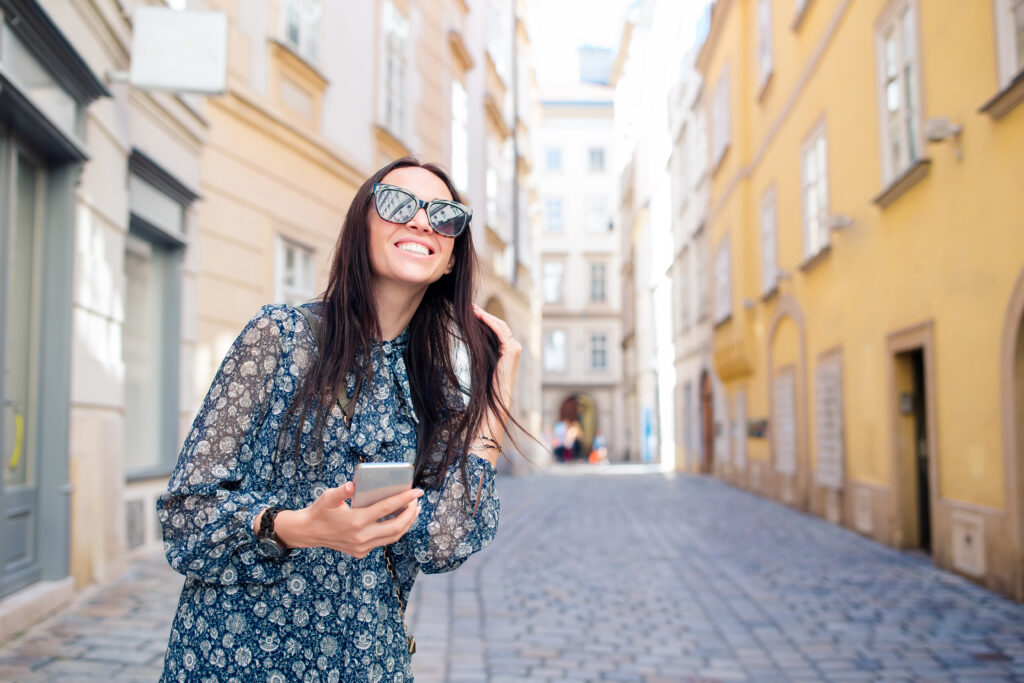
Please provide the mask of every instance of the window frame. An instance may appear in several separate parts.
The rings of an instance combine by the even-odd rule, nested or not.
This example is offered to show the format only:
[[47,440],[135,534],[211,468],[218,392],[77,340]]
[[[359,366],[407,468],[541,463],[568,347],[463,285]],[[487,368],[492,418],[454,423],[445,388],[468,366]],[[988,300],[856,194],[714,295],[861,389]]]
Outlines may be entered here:
[[[314,298],[316,294],[316,249],[302,242],[282,234],[278,234],[275,246],[275,299],[280,302],[284,302],[290,305],[298,305]],[[299,286],[288,285],[284,280],[286,252],[291,247],[309,258],[309,285],[306,290]]]
[[[280,39],[281,43],[305,61],[311,64],[317,64],[319,60],[319,49],[320,43],[319,36],[323,11],[323,4],[321,0],[283,0],[279,6]],[[298,16],[297,39],[293,41],[290,35],[291,17],[292,8],[297,8]]]
[[[764,192],[760,205],[761,286],[763,295],[767,295],[777,290],[779,265],[778,252],[778,212],[776,190],[774,184]],[[771,250],[769,259],[769,250],[766,245],[766,236],[769,232],[766,228],[766,216],[770,217]]]
[[[545,149],[545,170],[554,173],[560,173],[564,171],[562,148],[558,146],[550,146]],[[554,160],[556,163],[552,163]]]
[[[821,121],[811,131],[801,145],[800,161],[801,169],[801,183],[800,188],[803,253],[805,261],[809,261],[830,246],[829,220],[830,212],[830,194],[828,164],[829,158],[825,123]],[[819,176],[823,189],[819,191],[819,199],[822,205],[819,210],[821,222],[815,241],[810,239],[811,231],[808,208],[808,179],[807,156],[809,150],[820,142],[822,146],[821,155],[822,172]]]
[[[545,373],[565,373],[568,369],[568,336],[566,331],[561,328],[544,330],[542,337],[542,367]],[[552,357],[549,352],[554,349],[554,345],[548,342],[554,339],[556,335],[560,335],[562,340],[560,348],[560,354],[557,359],[560,363],[556,364],[552,363]]]
[[[541,275],[542,277],[542,300],[545,305],[556,305],[565,303],[565,277],[566,265],[564,261],[559,259],[550,259],[543,262]],[[557,277],[557,295],[554,299],[549,297],[552,291],[549,287],[553,281],[554,273],[554,267],[557,267],[558,272]]]
[[[589,302],[595,304],[604,304],[608,302],[607,291],[607,281],[608,265],[606,261],[593,261],[589,263],[590,269],[590,293]],[[595,293],[598,289],[599,283],[600,298],[596,297]],[[598,270],[600,270],[600,280],[595,276]]]
[[[409,17],[404,14],[393,0],[384,0],[381,6],[380,31],[380,48],[381,52],[380,73],[378,80],[380,110],[378,119],[381,125],[399,139],[404,139],[407,122],[406,86],[410,73],[409,63],[410,35],[411,27]],[[392,67],[395,63],[399,66],[397,79],[390,76]]]
[[757,31],[758,39],[756,57],[757,62],[758,84],[759,93],[764,91],[774,71],[774,37],[772,31],[772,0],[758,0],[756,11]]
[[[592,146],[588,148],[588,171],[591,173],[604,173],[606,170],[606,148],[602,146]],[[595,153],[599,153],[600,164],[595,167]]]
[[1014,13],[1015,5],[1024,5],[1024,0],[993,0],[997,53],[997,64],[999,84],[1001,89],[1005,88],[1024,72],[1024,58],[1020,59],[1018,64],[1018,52],[1024,51],[1024,47],[1017,45],[1015,18]]
[[[921,75],[921,34],[919,22],[918,0],[893,0],[875,23],[876,81],[877,102],[879,121],[879,140],[882,164],[883,187],[888,187],[924,158],[924,148]],[[891,157],[894,139],[889,120],[888,101],[888,90],[890,83],[886,48],[887,36],[897,30],[899,34],[896,44],[898,67],[894,83],[900,95],[898,130],[900,137],[900,145],[906,158],[897,162]],[[908,90],[906,79],[908,52],[913,82]],[[913,43],[909,51],[906,42],[908,25]],[[914,108],[908,112],[908,101]],[[913,131],[907,130],[912,125]]]
[[712,101],[712,169],[718,169],[731,145],[731,83],[730,66],[727,61],[723,66],[715,85]]
[[[589,366],[592,371],[608,371],[608,334],[605,332],[590,332],[590,362]],[[596,362],[599,352],[602,362],[599,366]]]
[[[562,197],[546,197],[544,204],[544,213],[543,220],[545,233],[556,234],[564,234],[564,202]],[[551,213],[551,208],[557,205],[557,226],[550,219],[554,214]]]
[[[730,235],[726,234],[720,241],[715,253],[714,268],[714,323],[718,325],[728,321],[732,315],[732,297],[731,248]],[[724,268],[724,278],[722,272]]]

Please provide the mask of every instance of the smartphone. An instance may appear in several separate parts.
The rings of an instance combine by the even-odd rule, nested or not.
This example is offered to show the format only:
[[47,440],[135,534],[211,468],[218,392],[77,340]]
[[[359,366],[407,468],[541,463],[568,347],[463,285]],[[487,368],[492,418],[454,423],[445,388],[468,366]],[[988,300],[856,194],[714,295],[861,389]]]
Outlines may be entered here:
[[356,465],[353,478],[354,493],[350,503],[353,508],[367,507],[388,497],[395,495],[412,487],[414,471],[413,465],[409,463],[387,462],[378,463],[360,463]]

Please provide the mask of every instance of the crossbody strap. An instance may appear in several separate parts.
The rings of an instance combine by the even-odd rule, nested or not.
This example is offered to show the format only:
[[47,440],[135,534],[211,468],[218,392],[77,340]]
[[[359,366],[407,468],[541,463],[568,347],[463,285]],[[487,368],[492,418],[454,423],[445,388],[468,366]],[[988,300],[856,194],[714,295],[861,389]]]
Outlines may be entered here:
[[[387,569],[392,578],[403,627],[405,631],[410,655],[415,653],[416,649],[415,638],[409,635],[405,615],[406,606],[400,590],[398,577],[389,548],[384,546],[384,554]],[[321,322],[305,307],[292,307],[303,316],[310,329],[314,342],[318,350],[321,348],[320,336]],[[344,416],[347,427],[350,427],[354,411],[354,404],[342,388],[336,397],[336,401]],[[361,462],[365,462],[364,456],[357,451],[353,451]]]

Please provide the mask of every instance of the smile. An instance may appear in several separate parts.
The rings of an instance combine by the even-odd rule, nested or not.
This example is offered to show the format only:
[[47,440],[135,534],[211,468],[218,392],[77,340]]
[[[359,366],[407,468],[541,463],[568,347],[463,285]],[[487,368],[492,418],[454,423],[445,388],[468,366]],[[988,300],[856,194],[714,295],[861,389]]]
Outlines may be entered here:
[[433,252],[425,246],[419,243],[408,241],[402,242],[396,245],[398,249],[399,249],[408,253],[427,256]]

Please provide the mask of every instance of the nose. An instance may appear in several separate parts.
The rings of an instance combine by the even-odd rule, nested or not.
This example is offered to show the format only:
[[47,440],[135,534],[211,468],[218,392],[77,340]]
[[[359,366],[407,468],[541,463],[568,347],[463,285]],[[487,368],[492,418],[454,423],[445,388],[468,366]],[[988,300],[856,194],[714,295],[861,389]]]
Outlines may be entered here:
[[407,225],[411,226],[426,232],[430,232],[431,230],[427,216],[425,207],[420,207],[416,212],[412,218],[408,221]]

